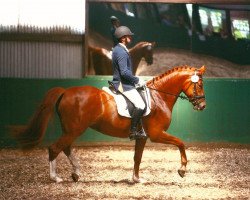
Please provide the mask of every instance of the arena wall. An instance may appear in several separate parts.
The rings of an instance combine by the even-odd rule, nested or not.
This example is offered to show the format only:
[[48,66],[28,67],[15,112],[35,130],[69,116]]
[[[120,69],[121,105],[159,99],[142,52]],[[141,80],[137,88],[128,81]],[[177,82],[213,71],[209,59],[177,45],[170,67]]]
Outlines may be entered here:
[[[223,142],[250,143],[250,108],[249,104],[250,92],[250,79],[231,79],[205,78],[204,83],[207,103],[207,107],[203,112],[194,111],[191,104],[187,101],[179,99],[174,108],[172,122],[168,132],[183,139],[185,142]],[[16,142],[11,138],[7,130],[8,126],[22,125],[26,124],[42,99],[47,90],[53,87],[61,86],[66,87],[85,85],[91,85],[100,88],[107,85],[107,80],[111,80],[110,76],[89,76],[82,79],[26,79],[0,78],[0,147],[16,146]],[[84,141],[92,142],[111,141],[130,141],[127,139],[112,138],[89,129],[75,143],[80,144]],[[42,145],[47,145],[60,136],[61,132],[59,122],[56,116],[53,121],[49,126],[44,140]],[[145,77],[146,80],[151,77]]]

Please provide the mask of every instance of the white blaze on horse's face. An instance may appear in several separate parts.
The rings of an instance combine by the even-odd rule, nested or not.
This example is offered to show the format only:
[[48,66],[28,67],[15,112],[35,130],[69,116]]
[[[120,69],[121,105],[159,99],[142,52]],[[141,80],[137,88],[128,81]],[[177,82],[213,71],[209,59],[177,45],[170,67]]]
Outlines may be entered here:
[[191,76],[191,80],[193,83],[197,83],[199,81],[199,77],[196,73],[196,72],[195,70],[195,74]]
[[151,51],[152,49],[152,45],[151,44],[147,46],[147,50]]

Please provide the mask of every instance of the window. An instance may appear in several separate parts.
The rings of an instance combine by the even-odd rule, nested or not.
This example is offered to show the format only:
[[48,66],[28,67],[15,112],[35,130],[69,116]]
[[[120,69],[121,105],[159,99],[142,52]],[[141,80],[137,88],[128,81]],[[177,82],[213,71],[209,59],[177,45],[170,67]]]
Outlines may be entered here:
[[223,27],[223,22],[225,21],[226,15],[225,11],[223,10],[212,9],[204,7],[199,7],[199,13],[201,21],[202,28],[205,34],[209,35],[215,32],[216,33],[220,32],[220,31]]
[[186,4],[186,6],[188,14],[190,21],[192,21],[192,13],[193,11],[192,4]]
[[114,10],[124,13],[128,16],[133,17],[135,17],[135,13],[134,4],[130,3],[110,3],[111,8]]
[[250,21],[250,12],[248,11],[232,11],[230,12],[231,18],[231,23],[232,33],[235,39],[250,39],[250,29],[249,25]]
[[135,12],[134,5],[131,3],[125,3],[124,5],[125,11],[127,15],[128,16],[135,17]]

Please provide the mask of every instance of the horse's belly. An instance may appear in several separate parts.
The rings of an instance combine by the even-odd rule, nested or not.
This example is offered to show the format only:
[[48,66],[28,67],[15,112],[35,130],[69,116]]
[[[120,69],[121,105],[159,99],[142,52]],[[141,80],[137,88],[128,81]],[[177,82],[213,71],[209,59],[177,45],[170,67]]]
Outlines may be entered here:
[[92,126],[90,127],[93,129],[106,135],[108,135],[114,137],[125,138],[129,136],[130,122],[130,120],[131,119],[122,117],[123,119],[122,120],[118,118],[112,119],[109,120],[105,119],[99,122]]

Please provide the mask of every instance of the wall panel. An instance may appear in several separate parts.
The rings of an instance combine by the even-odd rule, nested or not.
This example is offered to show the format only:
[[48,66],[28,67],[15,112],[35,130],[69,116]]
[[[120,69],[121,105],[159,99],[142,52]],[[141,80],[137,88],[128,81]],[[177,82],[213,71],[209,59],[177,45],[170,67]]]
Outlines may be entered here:
[[[250,94],[250,79],[218,79],[210,78],[205,80],[204,85],[206,95],[207,105],[206,109],[201,112],[193,110],[190,102],[179,99],[174,107],[171,125],[168,132],[182,139],[186,142],[223,142],[250,143],[250,108],[249,104]],[[92,85],[99,88],[105,85],[108,86],[107,82],[111,77],[101,76],[103,77],[88,77],[81,79],[39,79],[14,79],[4,78],[0,79],[0,147],[15,146],[16,144],[10,136],[6,128],[11,125],[21,125],[26,124],[45,94],[50,88],[59,86],[66,87],[86,85]],[[85,134],[78,138],[76,144],[85,141],[99,142],[102,141],[118,141],[122,139],[108,137],[95,131],[88,129]],[[60,126],[57,117],[56,117],[53,123],[55,126],[50,127],[47,132],[43,144],[47,145],[58,138],[61,134]],[[129,141],[129,139],[123,139],[122,141]]]
[[82,43],[70,43],[50,42],[46,42],[12,41],[0,41],[0,77],[4,77],[8,78],[12,77],[19,78],[80,78],[83,76],[82,61]]

